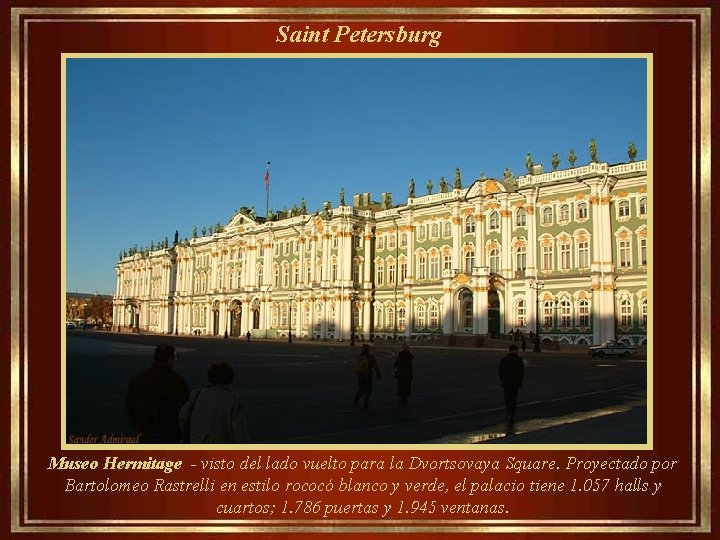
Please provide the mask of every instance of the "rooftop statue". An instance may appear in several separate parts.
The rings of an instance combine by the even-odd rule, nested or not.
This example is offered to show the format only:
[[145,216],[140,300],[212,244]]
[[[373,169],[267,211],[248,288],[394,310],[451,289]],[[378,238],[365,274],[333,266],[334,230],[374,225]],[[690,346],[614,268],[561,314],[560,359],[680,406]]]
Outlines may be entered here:
[[596,162],[598,161],[597,156],[597,146],[594,138],[593,137],[590,141],[589,146],[590,158],[591,162]]
[[409,186],[408,197],[410,198],[414,198],[415,196],[415,182],[413,178],[411,178],[409,182]]
[[455,172],[454,181],[454,189],[458,190],[462,189],[462,186],[461,173],[459,168],[456,168]]
[[431,179],[428,179],[427,183],[426,184],[427,194],[430,195],[432,194],[433,184],[433,183]]
[[528,152],[526,156],[525,164],[527,169],[528,174],[532,174],[534,165],[532,157],[530,153]]
[[568,160],[571,166],[571,168],[575,168],[575,163],[577,159],[577,156],[574,149],[570,149],[569,155],[568,156]]

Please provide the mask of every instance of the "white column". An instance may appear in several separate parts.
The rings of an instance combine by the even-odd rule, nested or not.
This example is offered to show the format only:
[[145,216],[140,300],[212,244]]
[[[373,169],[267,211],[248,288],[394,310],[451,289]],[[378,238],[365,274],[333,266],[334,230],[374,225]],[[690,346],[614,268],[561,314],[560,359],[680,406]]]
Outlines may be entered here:
[[453,320],[452,299],[451,278],[449,275],[443,278],[443,300],[442,321],[443,333],[447,335],[453,333]]
[[363,336],[365,341],[369,341],[371,333],[371,302],[369,296],[362,301],[362,318]]
[[473,288],[473,333],[477,335],[486,335],[488,332],[488,298],[489,282],[488,267],[482,266],[474,269],[473,274],[475,285]]
[[474,266],[480,267],[481,266],[487,266],[487,260],[485,246],[485,216],[482,210],[482,205],[478,204],[475,208],[476,229],[475,230],[475,257]]
[[513,277],[511,260],[512,244],[511,219],[512,213],[509,205],[509,201],[506,195],[502,203],[502,207],[500,211],[501,221],[501,266],[500,270],[503,276],[507,278]]

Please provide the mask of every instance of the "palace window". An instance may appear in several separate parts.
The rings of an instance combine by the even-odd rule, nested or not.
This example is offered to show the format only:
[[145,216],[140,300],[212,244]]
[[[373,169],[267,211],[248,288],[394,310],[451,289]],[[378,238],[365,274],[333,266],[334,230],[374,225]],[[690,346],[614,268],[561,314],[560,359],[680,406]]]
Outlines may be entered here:
[[644,298],[639,301],[639,306],[640,326],[647,326],[647,318],[648,314],[647,303],[647,299]]
[[312,280],[312,266],[310,262],[306,262],[306,281],[308,284],[313,281]]
[[353,240],[354,248],[356,249],[360,249],[362,244],[362,236],[358,234],[353,236]]
[[554,311],[555,307],[553,301],[546,301],[542,303],[543,321],[543,326],[550,329],[554,324]]
[[438,328],[439,324],[439,309],[436,304],[432,304],[429,308],[429,327],[435,329],[433,328]]
[[416,306],[415,313],[415,324],[418,329],[425,328],[426,324],[426,311],[425,306],[421,304],[421,305]]
[[543,208],[542,213],[542,223],[545,224],[552,224],[553,220],[553,212],[552,207],[547,206]]
[[476,222],[475,217],[471,215],[468,215],[465,221],[465,226],[464,230],[465,234],[475,233]]
[[578,268],[589,268],[589,243],[586,241],[580,241],[577,243],[578,253]]
[[527,214],[525,209],[521,207],[517,209],[516,214],[516,227],[526,227],[527,218]]
[[629,268],[631,265],[631,246],[629,240],[620,240],[618,243],[619,266],[625,268]]
[[526,271],[526,257],[527,259],[526,250],[526,245],[519,245],[516,249],[516,271]]
[[582,220],[587,219],[588,215],[588,208],[587,203],[583,202],[578,202],[576,206],[576,215],[578,220]]
[[337,249],[339,244],[339,236],[337,235],[333,235],[332,247],[333,249]]
[[354,261],[352,267],[352,278],[353,282],[358,283],[360,282],[361,263],[357,261]]
[[643,266],[647,265],[647,239],[645,238],[640,238],[639,242],[640,260],[640,265],[644,265]]
[[569,243],[564,243],[559,246],[560,250],[560,270],[570,270],[571,266],[571,247]]
[[470,250],[465,253],[465,272],[466,274],[470,274],[472,273],[472,269],[474,265],[474,251]]
[[424,225],[418,225],[416,228],[416,233],[418,241],[424,241],[426,237],[426,226]]
[[430,278],[435,280],[440,278],[439,263],[439,254],[435,254],[430,256]]
[[452,256],[448,253],[447,253],[443,255],[443,270],[451,270],[452,268]]
[[565,222],[569,221],[570,217],[570,206],[567,204],[563,204],[560,208],[559,215],[559,219],[561,222]]
[[333,259],[331,263],[331,281],[337,281],[338,277],[338,265],[337,261]]
[[283,269],[283,287],[288,289],[289,285],[289,270],[288,266],[284,266]]
[[426,258],[425,254],[420,254],[417,261],[418,263],[418,279],[426,279]]
[[377,328],[382,328],[383,324],[383,310],[382,306],[378,306],[375,311],[375,321],[374,321],[376,330]]
[[452,236],[452,226],[450,221],[445,221],[443,224],[443,236],[447,238]]
[[639,198],[638,203],[638,214],[641,216],[645,216],[647,213],[647,198],[644,196]]
[[630,205],[628,200],[621,200],[618,204],[618,216],[621,217],[629,217],[630,215]]
[[384,250],[385,248],[385,240],[384,236],[381,236],[377,237],[377,249],[380,250]]
[[498,248],[494,248],[490,250],[488,255],[489,261],[489,269],[490,273],[498,273],[500,265],[500,253]]
[[376,283],[379,287],[380,286],[384,284],[384,265],[382,264],[378,264],[376,268]]
[[559,306],[560,314],[560,326],[565,327],[571,327],[571,303],[567,300],[561,301]]
[[489,216],[489,229],[491,230],[495,230],[499,229],[499,215],[497,211],[493,211]]
[[386,310],[386,327],[389,328],[394,328],[395,324],[395,312],[393,308],[389,306]]
[[400,272],[400,283],[404,283],[407,277],[407,263],[401,260],[399,268]]
[[439,236],[439,226],[437,223],[433,223],[430,227],[430,235],[431,239],[437,239]]
[[293,286],[296,286],[299,280],[300,271],[299,270],[299,266],[294,264],[293,269]]
[[400,247],[403,248],[407,247],[407,235],[406,233],[402,233],[400,236]]
[[398,328],[399,330],[403,330],[405,329],[406,321],[406,311],[404,307],[399,307],[397,312],[398,322]]
[[[264,268],[261,262],[257,267],[258,285],[262,285],[263,283]],[[238,288],[240,285],[239,280],[238,282]]]
[[578,326],[583,327],[590,327],[590,314],[589,301],[585,299],[581,299],[578,303]]
[[620,325],[623,326],[628,327],[632,325],[632,304],[628,298],[622,298],[619,303],[620,305]]
[[395,284],[396,280],[396,266],[395,262],[388,262],[388,284]]
[[388,235],[387,240],[387,248],[391,250],[396,248],[396,239],[395,235]]
[[526,305],[524,299],[520,299],[516,304],[516,309],[515,318],[518,326],[523,328],[526,324]]
[[280,286],[280,272],[278,267],[274,267],[274,286],[277,288],[281,287]]
[[542,265],[541,269],[547,272],[553,270],[553,249],[552,245],[543,245],[542,248]]

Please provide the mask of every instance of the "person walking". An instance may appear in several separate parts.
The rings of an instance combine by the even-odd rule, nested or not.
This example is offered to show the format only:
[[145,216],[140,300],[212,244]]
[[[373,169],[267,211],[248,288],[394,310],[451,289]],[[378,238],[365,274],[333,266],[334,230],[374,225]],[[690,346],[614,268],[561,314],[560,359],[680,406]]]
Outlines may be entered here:
[[509,352],[500,360],[498,372],[500,380],[504,390],[504,398],[508,426],[514,424],[517,400],[518,389],[523,385],[524,371],[524,365],[523,361],[518,354],[518,347],[514,343],[509,346]]
[[526,347],[527,341],[525,336],[523,332],[521,339],[522,351],[524,352],[526,351]]
[[407,398],[411,393],[411,386],[413,375],[413,355],[410,351],[409,345],[405,342],[402,346],[395,360],[394,366],[394,370],[397,386],[397,393],[401,400],[401,406],[406,406],[408,402]]
[[373,380],[373,372],[375,372],[377,379],[381,379],[381,374],[377,364],[376,358],[369,352],[369,345],[363,343],[360,354],[356,362],[356,366],[355,370],[358,378],[358,388],[354,398],[354,403],[356,407],[359,402],[360,398],[364,396],[363,409],[368,409],[370,396],[372,392]]
[[208,381],[207,386],[193,390],[188,401],[180,410],[178,414],[178,421],[185,443],[197,444],[250,443],[247,432],[244,407],[243,401],[239,393],[229,388],[234,379],[234,369],[226,362],[210,365],[207,375]]
[[176,358],[174,346],[160,345],[154,350],[154,359],[150,368],[136,375],[129,384],[125,404],[126,414],[132,428],[140,435],[139,443],[179,443],[181,437],[177,419],[178,412],[188,398],[189,392],[185,380],[173,370]]

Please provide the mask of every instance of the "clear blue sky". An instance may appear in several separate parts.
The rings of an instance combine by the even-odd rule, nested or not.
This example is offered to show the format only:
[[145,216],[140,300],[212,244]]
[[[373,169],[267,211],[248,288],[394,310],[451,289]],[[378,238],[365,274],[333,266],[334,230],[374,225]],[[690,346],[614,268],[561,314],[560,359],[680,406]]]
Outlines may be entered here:
[[180,239],[191,235],[192,228],[226,223],[240,206],[255,207],[259,216],[265,214],[264,170],[271,161],[270,209],[298,206],[303,196],[312,212],[329,199],[336,207],[341,186],[349,204],[354,193],[369,192],[379,201],[381,192],[393,192],[395,204],[406,199],[409,178],[415,178],[419,195],[430,178],[436,187],[441,176],[452,182],[456,166],[461,169],[465,188],[481,173],[500,179],[505,166],[520,176],[528,152],[549,171],[552,152],[558,152],[566,169],[569,149],[575,148],[580,166],[589,160],[588,141],[595,137],[600,161],[626,162],[628,142],[636,143],[639,160],[647,157],[646,66],[645,59],[277,59],[69,59],[67,68],[67,291],[114,293],[117,253],[134,245],[144,247],[180,232]]

